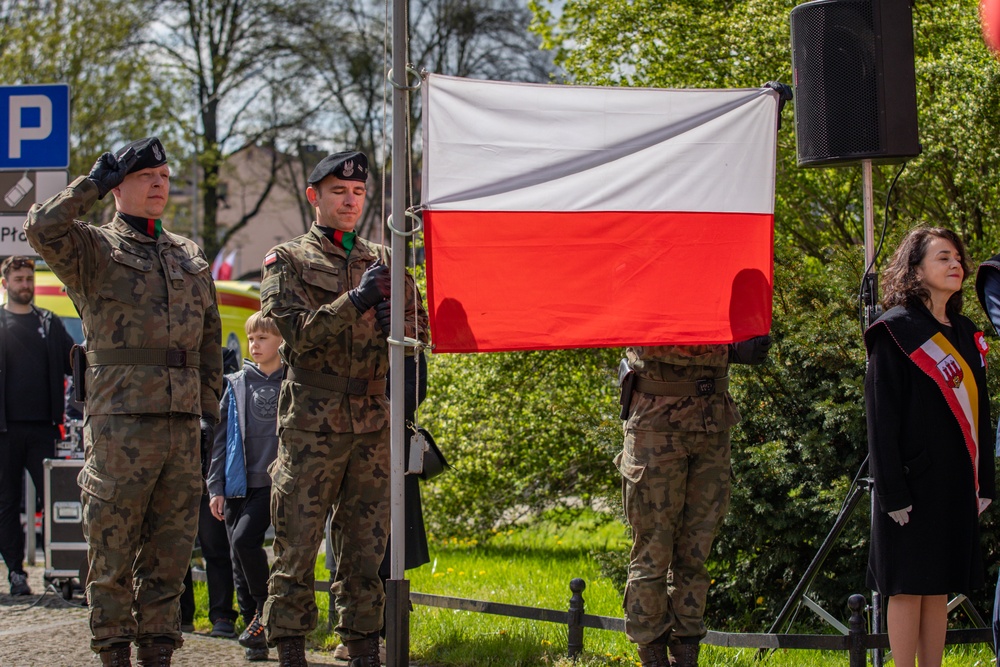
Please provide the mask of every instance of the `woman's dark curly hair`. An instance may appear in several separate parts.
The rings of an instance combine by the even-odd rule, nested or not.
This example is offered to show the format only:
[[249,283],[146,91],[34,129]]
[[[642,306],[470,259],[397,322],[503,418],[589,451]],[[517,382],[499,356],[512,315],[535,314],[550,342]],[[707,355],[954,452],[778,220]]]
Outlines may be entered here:
[[[969,272],[965,247],[960,237],[948,229],[937,227],[922,227],[912,229],[901,242],[882,273],[882,285],[884,292],[882,303],[886,310],[896,306],[913,306],[919,303],[924,303],[929,297],[929,293],[923,286],[917,275],[917,268],[924,259],[930,242],[936,237],[945,239],[953,243],[959,254],[959,260],[963,269],[963,283]],[[951,297],[946,305],[946,313],[957,314],[961,312],[963,303],[962,292],[958,291]]]

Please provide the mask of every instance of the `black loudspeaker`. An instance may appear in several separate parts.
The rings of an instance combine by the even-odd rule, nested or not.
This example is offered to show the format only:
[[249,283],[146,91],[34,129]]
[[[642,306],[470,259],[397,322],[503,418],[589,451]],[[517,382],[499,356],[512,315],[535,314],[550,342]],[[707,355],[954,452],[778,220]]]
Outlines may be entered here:
[[911,0],[815,0],[794,7],[790,15],[798,166],[803,167],[845,164],[868,160],[881,163],[903,161],[921,154],[918,133]]

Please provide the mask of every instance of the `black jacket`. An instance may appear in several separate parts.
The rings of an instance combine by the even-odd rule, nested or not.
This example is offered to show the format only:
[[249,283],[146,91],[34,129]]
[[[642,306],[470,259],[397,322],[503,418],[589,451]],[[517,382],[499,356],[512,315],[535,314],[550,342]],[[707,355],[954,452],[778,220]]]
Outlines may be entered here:
[[[950,354],[934,366],[933,354],[920,346],[939,334],[945,340],[936,344],[952,346],[966,363],[976,388],[975,399],[978,403],[978,423],[972,424],[978,435],[978,464],[976,468],[980,498],[995,498],[995,459],[987,390],[985,360],[976,340],[981,334],[973,322],[960,314],[948,313],[954,329],[940,324],[922,304],[911,308],[893,307],[871,326],[864,337],[870,354],[865,383],[870,462],[877,500],[872,519],[868,583],[884,595],[908,594],[923,595],[968,594],[983,584],[985,571],[980,542],[976,481],[973,464],[957,414],[947,401],[943,381],[956,367]],[[887,513],[912,506],[907,525],[897,525]],[[951,386],[973,386],[963,372]]]
[[[32,306],[33,311],[37,314],[44,332],[48,355],[49,383],[49,395],[52,419],[54,425],[62,424],[65,408],[65,376],[71,375],[70,352],[74,342],[66,330],[60,318],[47,310]],[[0,381],[0,432],[7,432],[7,421],[5,396],[6,386],[6,341],[7,333],[5,317],[0,316]]]

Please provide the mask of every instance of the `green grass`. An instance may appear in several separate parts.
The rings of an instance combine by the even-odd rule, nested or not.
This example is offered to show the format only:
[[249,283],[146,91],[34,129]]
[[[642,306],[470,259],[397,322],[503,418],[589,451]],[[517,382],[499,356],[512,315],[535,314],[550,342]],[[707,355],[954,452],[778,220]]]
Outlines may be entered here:
[[[609,580],[603,578],[589,551],[627,547],[621,525],[586,514],[567,527],[555,521],[544,521],[493,536],[485,543],[455,539],[431,539],[431,563],[407,572],[411,591],[560,610],[567,609],[571,593],[568,582],[576,576],[585,580],[585,613],[621,618],[621,596]],[[416,605],[410,616],[410,653],[412,663],[424,667],[498,667],[639,665],[634,647],[621,633],[584,629],[584,655],[575,663],[567,659],[567,631],[565,625]],[[700,662],[701,667],[844,667],[849,663],[846,652],[779,650],[759,660],[755,649],[726,649],[703,645]],[[986,667],[996,664],[987,645],[948,647],[944,667]],[[340,640],[326,629],[328,595],[317,594],[321,623],[310,638],[311,644],[332,649]],[[196,627],[210,629],[203,610],[207,607],[204,584],[196,583]],[[320,557],[316,571],[317,581],[329,576]]]

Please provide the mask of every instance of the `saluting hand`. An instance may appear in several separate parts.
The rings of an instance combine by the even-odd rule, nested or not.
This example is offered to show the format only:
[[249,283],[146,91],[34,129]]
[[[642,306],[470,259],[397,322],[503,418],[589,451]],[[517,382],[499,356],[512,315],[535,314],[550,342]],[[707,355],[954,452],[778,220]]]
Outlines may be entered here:
[[136,163],[136,154],[134,149],[131,148],[120,158],[109,152],[103,153],[95,163],[88,177],[97,186],[99,193],[99,199],[103,199],[106,194],[121,184],[131,167]]

